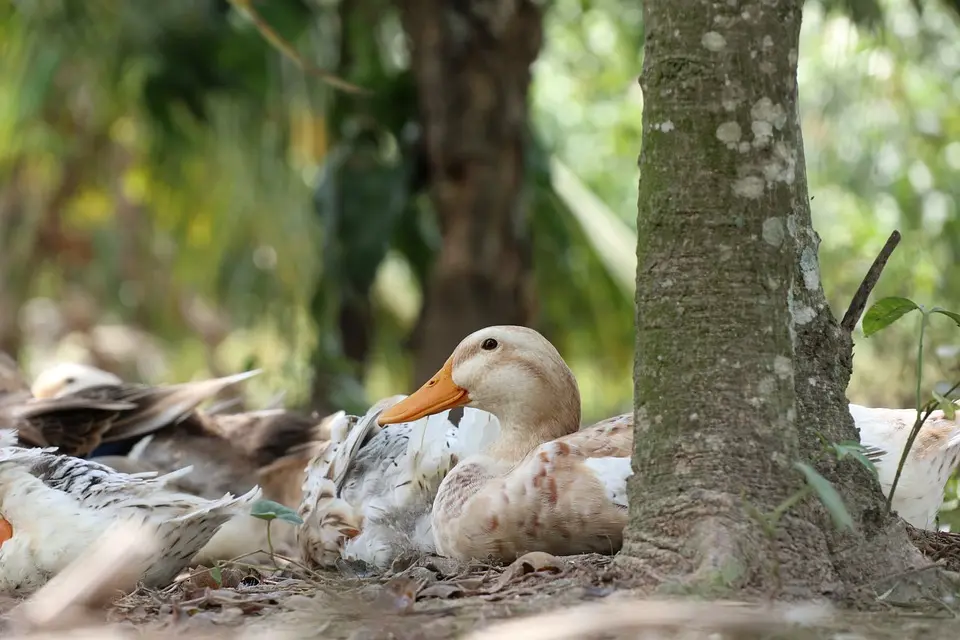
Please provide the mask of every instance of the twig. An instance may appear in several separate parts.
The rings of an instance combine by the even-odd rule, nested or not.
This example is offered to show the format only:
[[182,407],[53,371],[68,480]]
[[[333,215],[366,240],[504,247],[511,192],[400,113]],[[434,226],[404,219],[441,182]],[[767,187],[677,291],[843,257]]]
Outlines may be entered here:
[[944,562],[938,561],[933,563],[919,567],[896,572],[879,577],[868,582],[863,586],[867,587],[875,585],[882,582],[904,578],[935,569],[944,568]]
[[841,327],[849,333],[852,333],[864,310],[868,299],[877,283],[884,268],[890,256],[899,243],[902,237],[899,231],[894,230],[877,256],[860,285],[851,302],[841,322]]
[[332,73],[314,66],[305,61],[291,45],[271,27],[269,23],[261,16],[253,6],[253,0],[229,0],[231,4],[245,13],[264,38],[275,48],[295,63],[304,72],[315,76],[330,85],[350,93],[369,94],[369,90],[360,87],[342,79]]

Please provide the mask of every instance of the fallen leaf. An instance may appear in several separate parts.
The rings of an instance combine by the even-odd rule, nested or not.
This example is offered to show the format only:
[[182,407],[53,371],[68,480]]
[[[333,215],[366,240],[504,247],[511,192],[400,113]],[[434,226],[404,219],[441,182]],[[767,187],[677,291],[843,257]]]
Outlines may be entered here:
[[451,577],[457,575],[462,568],[460,562],[450,558],[436,556],[428,559],[424,564],[426,568],[438,574],[442,577]]
[[516,560],[507,567],[494,584],[486,593],[493,594],[502,589],[511,582],[528,574],[544,571],[554,573],[560,573],[562,562],[553,555],[543,552],[536,551],[527,553]]
[[423,585],[417,580],[405,577],[398,577],[389,581],[380,591],[374,603],[375,607],[392,613],[405,614],[413,610],[418,594]]

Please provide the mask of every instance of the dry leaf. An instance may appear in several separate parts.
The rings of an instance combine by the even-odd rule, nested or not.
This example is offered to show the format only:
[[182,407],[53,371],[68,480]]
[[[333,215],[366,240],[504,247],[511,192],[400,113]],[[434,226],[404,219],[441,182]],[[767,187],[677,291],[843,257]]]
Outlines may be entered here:
[[501,590],[509,583],[527,574],[545,571],[553,573],[560,573],[562,562],[553,555],[543,552],[533,551],[522,556],[509,565],[494,584],[486,593],[491,594]]
[[375,608],[393,613],[405,614],[413,610],[419,592],[423,585],[420,581],[405,577],[399,577],[391,580],[381,589],[374,603]]

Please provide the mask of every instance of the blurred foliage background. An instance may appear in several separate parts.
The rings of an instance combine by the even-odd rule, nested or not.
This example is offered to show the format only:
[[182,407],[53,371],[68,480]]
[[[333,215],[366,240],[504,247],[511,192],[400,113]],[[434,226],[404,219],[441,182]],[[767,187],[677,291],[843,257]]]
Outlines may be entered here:
[[[411,341],[442,235],[431,205],[410,52],[396,6],[384,0],[278,0],[251,5],[211,0],[128,1],[0,0],[0,348],[16,354],[31,375],[58,359],[85,360],[139,381],[176,381],[258,365],[266,371],[248,387],[258,399],[284,388],[288,405],[360,410],[372,399],[419,385],[411,371],[421,341]],[[836,315],[842,314],[872,259],[894,227],[905,235],[875,292],[960,310],[960,107],[960,34],[956,6],[940,0],[809,0],[805,6],[799,72],[807,168],[825,288]],[[579,377],[586,421],[629,409],[631,404],[632,322],[637,174],[641,129],[642,14],[639,3],[620,0],[554,0],[544,7],[543,46],[534,68],[524,188],[538,326],[559,346]],[[907,320],[871,339],[858,338],[849,398],[856,402],[893,407],[913,405],[916,327]],[[927,386],[960,377],[960,333],[945,320],[930,327]],[[265,22],[307,62],[370,90],[360,95],[335,90],[269,44],[256,24]]]

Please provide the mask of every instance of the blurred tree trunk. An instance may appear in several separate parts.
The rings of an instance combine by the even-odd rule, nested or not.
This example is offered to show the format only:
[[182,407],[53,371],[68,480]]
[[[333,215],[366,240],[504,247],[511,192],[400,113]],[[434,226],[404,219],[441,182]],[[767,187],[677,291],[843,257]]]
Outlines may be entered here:
[[[636,444],[630,499],[631,516],[621,562],[641,561],[646,575],[678,577],[692,591],[754,589],[807,596],[870,584],[871,591],[885,587],[877,578],[925,564],[898,519],[885,515],[883,497],[876,481],[855,460],[835,461],[819,443],[818,431],[829,441],[858,440],[845,396],[852,365],[851,339],[834,320],[820,284],[817,254],[819,239],[812,228],[797,103],[796,69],[802,0],[746,5],[685,0],[645,0],[646,41],[643,74],[644,106],[638,222],[637,339],[635,380]],[[804,477],[793,467],[797,460],[812,464],[839,489],[856,525],[857,533],[840,533],[815,496],[798,502],[781,518],[776,535],[767,535],[752,508],[767,514],[803,487]]]
[[417,385],[436,371],[461,339],[476,329],[493,324],[530,324],[534,311],[526,219],[522,198],[530,68],[541,46],[541,10],[530,0],[482,2],[477,0],[453,3],[443,0],[400,0],[401,17],[412,47],[412,65],[417,84],[430,181],[430,193],[443,235],[443,245],[431,272],[418,325],[410,342],[416,353],[415,378]]

